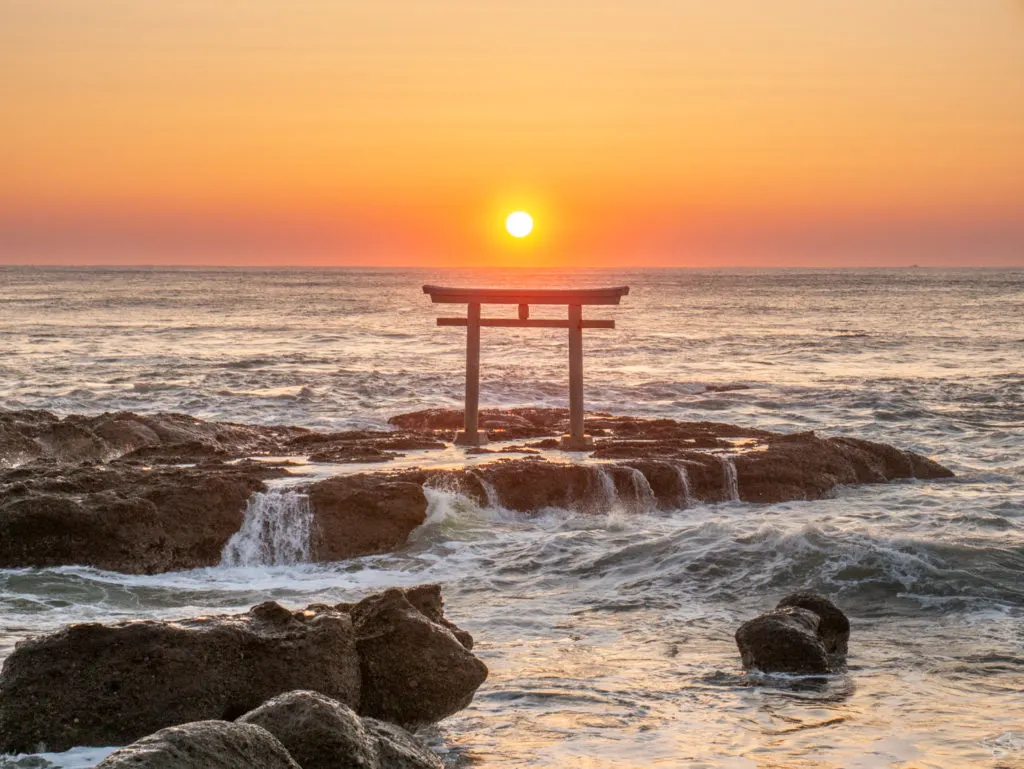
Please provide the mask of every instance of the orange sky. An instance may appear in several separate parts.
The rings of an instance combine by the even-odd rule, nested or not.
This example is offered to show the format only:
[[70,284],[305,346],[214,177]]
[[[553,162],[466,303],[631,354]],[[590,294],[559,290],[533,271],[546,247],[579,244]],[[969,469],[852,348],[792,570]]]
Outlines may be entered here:
[[[1024,264],[1024,4],[1019,0],[518,0],[373,0],[0,0],[0,263],[91,263],[688,266],[747,265]],[[538,227],[532,237],[516,243],[501,230],[505,214],[516,207],[532,211]]]

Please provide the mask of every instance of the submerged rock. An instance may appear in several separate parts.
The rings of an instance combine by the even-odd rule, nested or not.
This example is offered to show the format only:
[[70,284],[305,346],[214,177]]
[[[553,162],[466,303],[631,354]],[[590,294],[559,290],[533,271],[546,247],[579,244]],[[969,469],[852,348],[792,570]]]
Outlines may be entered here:
[[414,591],[392,589],[366,599],[351,607],[361,668],[363,688],[359,709],[360,714],[414,728],[437,721],[467,706],[488,672],[484,663],[475,657],[447,624],[441,624],[419,609],[409,598],[409,591],[419,604],[424,602]]
[[741,624],[735,635],[744,667],[772,673],[813,674],[826,674],[832,672],[827,653],[817,634],[820,618],[809,610],[793,607],[787,607],[768,612]]
[[242,615],[199,618],[173,622],[141,621],[113,625],[75,624],[57,633],[20,643],[4,664],[0,678],[0,752],[33,752],[43,745],[50,751],[63,751],[77,745],[123,745],[167,726],[210,719],[234,719],[278,694],[298,689],[313,689],[354,707],[360,699],[360,673],[352,622],[346,613],[328,608],[294,613],[274,603],[265,603]]
[[280,741],[266,730],[256,725],[212,720],[184,724],[163,729],[114,752],[97,765],[97,769],[305,769],[295,762]]
[[797,592],[789,595],[780,600],[776,608],[795,607],[806,609],[818,615],[819,619],[817,634],[827,653],[834,655],[846,655],[848,648],[848,641],[850,633],[850,622],[841,609],[828,599],[818,594],[809,592]]
[[848,618],[832,601],[816,593],[798,592],[784,597],[775,609],[742,624],[735,635],[744,667],[773,673],[822,674],[834,672],[843,666],[848,644],[850,625]]
[[312,691],[294,691],[276,697],[240,718],[238,722],[255,724],[264,728],[276,737],[303,769],[442,769],[441,760],[405,730],[370,719],[361,719],[350,707]]

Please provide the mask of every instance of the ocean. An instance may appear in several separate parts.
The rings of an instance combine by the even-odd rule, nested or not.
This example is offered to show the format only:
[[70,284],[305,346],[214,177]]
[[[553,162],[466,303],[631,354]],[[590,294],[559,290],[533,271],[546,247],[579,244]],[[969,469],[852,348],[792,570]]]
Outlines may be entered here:
[[[384,426],[389,415],[430,407],[461,407],[465,333],[435,326],[436,316],[462,314],[461,306],[431,305],[421,285],[631,286],[620,307],[585,309],[585,317],[615,318],[617,329],[584,332],[586,407],[615,413],[727,422],[774,430],[864,437],[920,452],[953,469],[956,479],[844,488],[823,501],[760,505],[729,502],[647,514],[550,510],[529,520],[494,503],[485,508],[443,489],[429,489],[429,519],[401,552],[336,563],[265,567],[228,566],[152,576],[130,576],[77,567],[0,570],[0,659],[21,639],[71,623],[237,611],[272,598],[290,607],[349,600],[389,586],[440,582],[450,618],[472,633],[491,674],[469,707],[423,734],[449,767],[859,767],[1024,768],[1024,270],[736,270],[552,271],[109,269],[0,268],[0,407],[73,413],[177,411],[208,419],[331,429]],[[849,669],[822,681],[745,675],[732,637],[737,625],[802,588],[826,593],[852,617]],[[483,329],[480,402],[486,407],[567,405],[567,347],[564,330]],[[77,749],[63,754],[0,759],[0,767],[91,767],[109,750]],[[489,308],[484,315],[512,314],[513,308]]]

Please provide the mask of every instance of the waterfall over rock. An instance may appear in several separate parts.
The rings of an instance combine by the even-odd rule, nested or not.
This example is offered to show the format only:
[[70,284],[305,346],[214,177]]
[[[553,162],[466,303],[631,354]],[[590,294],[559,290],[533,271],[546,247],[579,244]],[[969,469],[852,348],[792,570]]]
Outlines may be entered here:
[[594,498],[593,503],[596,509],[603,512],[607,512],[613,508],[618,500],[618,495],[614,480],[606,468],[601,465],[593,465],[591,469],[594,486]]
[[633,503],[637,512],[650,512],[657,509],[657,498],[646,476],[638,469],[631,467],[626,467],[630,475],[630,479],[633,495]]
[[737,472],[733,457],[728,455],[720,455],[719,458],[723,466],[723,470],[725,475],[725,488],[728,501],[740,501]]
[[683,508],[691,507],[693,503],[693,495],[688,470],[682,463],[675,466],[679,476],[681,493],[680,496],[680,506]]
[[274,490],[266,492],[257,492],[250,498],[241,527],[224,546],[221,566],[253,566],[286,565],[308,562],[311,558],[310,544],[313,521],[313,513],[307,495],[291,490]]

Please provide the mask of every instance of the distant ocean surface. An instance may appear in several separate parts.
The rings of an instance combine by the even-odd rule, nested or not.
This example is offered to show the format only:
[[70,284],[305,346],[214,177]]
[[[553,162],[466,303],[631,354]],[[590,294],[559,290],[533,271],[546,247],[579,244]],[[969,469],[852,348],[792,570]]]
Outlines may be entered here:
[[[1024,768],[1024,270],[664,271],[581,272],[336,270],[332,271],[0,268],[0,407],[73,413],[178,411],[209,419],[333,429],[384,426],[389,415],[434,406],[462,406],[465,331],[434,326],[436,316],[464,314],[461,305],[431,305],[421,285],[631,286],[620,308],[586,308],[585,317],[616,319],[617,329],[584,332],[587,407],[617,413],[729,422],[788,432],[810,430],[887,442],[928,455],[957,472],[952,481],[844,488],[829,500],[768,505],[725,503],[647,515],[589,515],[554,509],[532,521],[432,489],[428,521],[403,552],[334,564],[255,568],[223,567],[144,578],[77,568],[0,571],[0,659],[23,637],[74,622],[232,611],[272,598],[291,606],[346,600],[386,586],[441,581],[451,618],[473,633],[492,674],[470,707],[425,734],[450,767],[859,767]],[[849,671],[819,686],[786,679],[753,680],[742,673],[732,635],[739,624],[797,588],[822,591],[846,609],[853,622]],[[481,396],[483,406],[567,405],[567,354],[564,330],[483,329]],[[78,749],[64,755],[0,760],[0,767],[92,766],[105,751]],[[514,308],[485,308],[485,316],[514,315]]]

